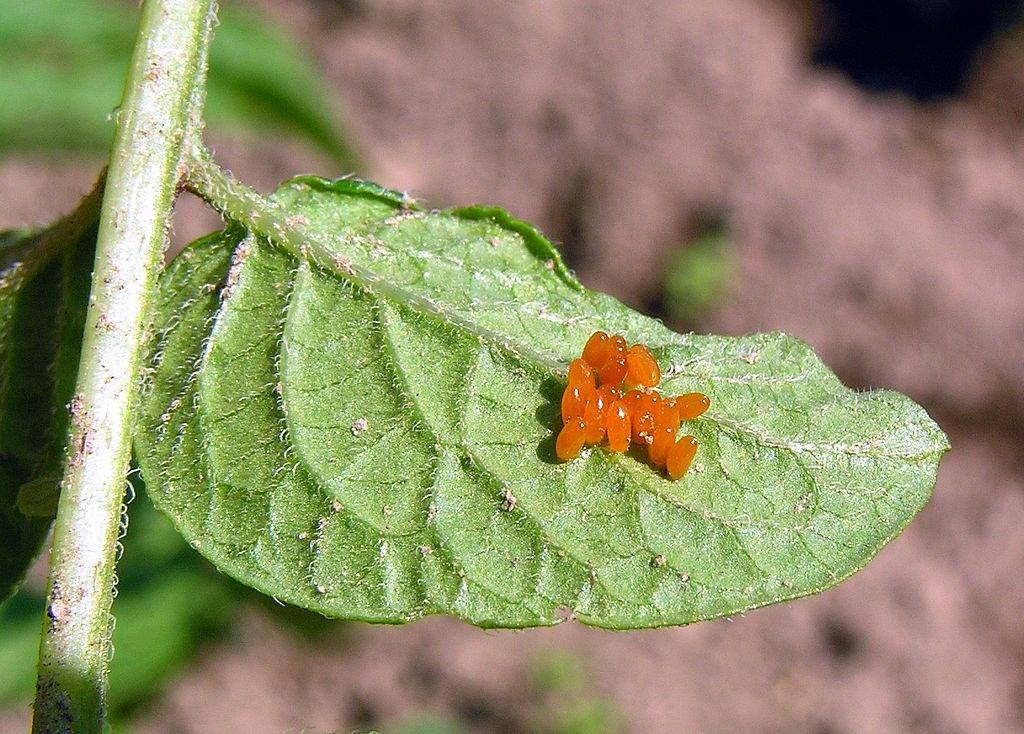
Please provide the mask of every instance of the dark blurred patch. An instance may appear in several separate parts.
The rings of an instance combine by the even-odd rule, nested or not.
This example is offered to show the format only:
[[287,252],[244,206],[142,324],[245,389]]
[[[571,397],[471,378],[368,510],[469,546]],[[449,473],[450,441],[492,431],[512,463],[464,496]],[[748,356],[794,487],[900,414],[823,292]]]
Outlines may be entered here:
[[323,20],[329,27],[360,20],[366,17],[369,9],[367,0],[320,0],[315,3],[317,10],[317,17]]
[[847,662],[855,655],[860,647],[860,640],[854,631],[846,624],[836,619],[829,619],[824,623],[822,632],[826,649],[835,660],[841,662]]
[[417,658],[412,660],[405,670],[404,681],[412,688],[421,690],[429,695],[435,692],[442,678],[442,673],[426,659]]
[[456,703],[457,718],[472,731],[486,731],[498,734],[506,732],[511,733],[522,731],[521,724],[499,709],[486,697],[468,694]]
[[814,54],[814,62],[839,68],[858,84],[874,91],[901,91],[921,101],[958,93],[962,88],[973,61],[980,48],[997,33],[1022,18],[1022,3],[1017,0],[821,0],[826,37]]
[[352,726],[357,729],[371,726],[374,720],[378,718],[378,714],[375,706],[364,697],[353,693],[350,700],[350,719]]
[[566,178],[562,187],[552,198],[550,211],[547,218],[550,223],[550,233],[552,240],[558,243],[558,248],[568,266],[575,270],[580,270],[588,264],[589,249],[587,241],[587,211],[594,198],[592,176],[586,170],[579,170]]

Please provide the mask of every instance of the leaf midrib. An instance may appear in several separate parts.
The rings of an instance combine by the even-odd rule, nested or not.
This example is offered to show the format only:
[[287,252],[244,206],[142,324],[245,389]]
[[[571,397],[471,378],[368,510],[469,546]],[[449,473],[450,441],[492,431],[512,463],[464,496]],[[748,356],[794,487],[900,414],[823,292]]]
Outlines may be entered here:
[[[300,261],[307,261],[330,274],[360,285],[372,292],[378,291],[410,309],[460,328],[469,334],[531,362],[535,366],[561,378],[567,368],[560,360],[549,357],[519,342],[505,338],[440,305],[388,281],[372,270],[357,264],[332,248],[333,240],[325,240],[296,226],[296,221],[279,201],[266,199],[219,168],[204,149],[192,153],[194,168],[190,172],[190,187],[232,219]],[[402,211],[404,198],[373,185],[356,183],[352,191],[338,190],[337,184],[312,177],[302,177],[291,184],[317,188],[320,193],[342,197],[368,197],[389,203],[397,211]],[[530,252],[539,258],[522,225],[498,210],[470,208],[447,213],[470,220],[487,219],[521,238]],[[891,453],[893,458],[918,463],[941,456],[948,448],[943,436],[937,431],[924,440],[934,448],[914,454]],[[764,430],[721,415],[713,409],[704,415],[704,419],[746,434],[755,442],[764,443]],[[837,388],[845,389],[831,373],[806,368],[797,375],[774,379],[767,378],[749,381],[770,384],[817,378],[824,384],[834,382]],[[707,373],[696,376],[711,382],[737,382],[738,378]],[[795,453],[793,442],[766,436],[780,450]],[[669,375],[690,374],[687,363],[666,366]],[[650,340],[649,346],[665,349],[684,345],[676,341]],[[554,250],[555,267],[560,277],[571,279]],[[581,289],[594,307],[598,307],[599,294]],[[356,235],[352,239],[366,241],[363,237]],[[919,416],[911,416],[910,420],[918,422]],[[876,456],[867,450],[863,455]],[[817,445],[828,451],[830,446]],[[540,237],[531,227],[530,232]]]
[[[551,376],[563,377],[567,368],[565,364],[534,349],[479,325],[458,313],[386,280],[379,274],[332,251],[328,243],[285,222],[277,227],[281,237],[275,236],[255,220],[241,223],[259,233],[259,240],[278,246],[299,262],[307,262],[330,277],[337,277],[361,287],[368,292],[385,297],[420,314],[433,319],[446,326],[458,328],[477,340],[485,341],[495,347],[529,363]],[[811,453],[851,454],[888,457],[915,462],[940,456],[946,449],[942,446],[912,454],[896,452],[857,450],[852,446],[837,444],[825,445],[812,442],[794,442],[772,437],[759,427],[725,417],[712,410],[701,417],[723,427],[744,433],[760,444],[780,449],[795,454],[805,451]],[[734,379],[708,373],[697,375],[702,379],[728,382]],[[276,206],[266,203],[266,214],[276,215]],[[801,372],[802,379],[813,379],[813,372]],[[652,345],[656,347],[680,346],[671,342]],[[353,240],[366,241],[365,237],[357,236]],[[302,240],[297,246],[292,238]]]

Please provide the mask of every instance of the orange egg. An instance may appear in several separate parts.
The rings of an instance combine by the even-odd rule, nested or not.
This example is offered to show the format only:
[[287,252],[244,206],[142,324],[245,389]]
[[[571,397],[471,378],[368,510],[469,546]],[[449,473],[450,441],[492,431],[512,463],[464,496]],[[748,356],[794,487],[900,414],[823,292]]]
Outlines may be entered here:
[[561,404],[561,415],[563,424],[574,418],[582,417],[584,405],[589,394],[593,392],[593,388],[585,389],[578,386],[567,386],[563,393]]
[[583,359],[575,359],[570,363],[568,371],[568,387],[578,386],[593,389],[595,388],[595,377],[594,372],[590,365]]
[[665,465],[667,454],[674,442],[676,436],[669,426],[661,425],[654,429],[651,441],[648,447],[648,457],[652,464],[659,467]]
[[626,392],[621,401],[625,408],[630,421],[631,430],[632,428],[633,417],[636,412],[639,401],[643,394],[638,390],[633,389]]
[[698,446],[696,438],[690,434],[681,438],[669,449],[666,459],[666,470],[670,479],[677,480],[687,472],[695,456]]
[[661,397],[656,393],[641,393],[635,408],[632,413],[633,440],[642,442],[651,437],[655,428],[656,414],[660,407]]
[[639,390],[631,389],[626,392],[622,399],[622,401],[629,413],[632,414],[636,408],[637,405],[644,393]]
[[679,406],[680,418],[684,421],[693,419],[701,415],[709,409],[710,405],[710,400],[704,393],[694,392],[682,395],[676,398],[677,405]]
[[610,337],[604,331],[597,331],[590,337],[585,346],[581,357],[595,370],[603,366],[605,362],[611,354],[612,348]]
[[600,384],[618,386],[626,376],[627,370],[627,363],[625,355],[612,355],[598,371],[598,380]]
[[627,369],[626,381],[632,385],[642,387],[653,387],[660,383],[661,375],[660,369],[657,362],[646,347],[641,344],[634,344],[628,351],[626,355]]
[[582,418],[575,418],[566,423],[558,434],[555,447],[556,455],[560,461],[568,461],[577,457],[581,451],[585,440],[586,426]]
[[584,445],[594,445],[606,440],[609,452],[620,453],[628,450],[631,441],[646,445],[649,462],[656,467],[664,467],[673,480],[686,473],[696,453],[697,443],[693,436],[685,436],[676,442],[675,436],[682,421],[696,418],[708,409],[710,401],[706,395],[694,392],[673,398],[665,398],[653,389],[661,382],[661,372],[657,361],[645,345],[637,343],[628,348],[624,336],[597,331],[587,341],[581,357],[569,364],[567,385],[562,395],[561,412],[564,425],[556,438],[556,454],[562,462],[578,457]]
[[611,406],[605,418],[605,424],[609,448],[611,452],[620,453],[626,451],[630,444],[630,435],[631,431],[629,415],[625,407],[621,401],[615,401]]
[[600,443],[604,439],[605,432],[602,411],[602,403],[596,392],[592,392],[588,398],[584,406],[582,417],[586,427],[585,438],[586,443],[591,445]]
[[674,398],[665,398],[661,404],[661,410],[656,419],[672,428],[673,433],[677,432],[681,422],[680,412],[677,400]]
[[602,416],[606,415],[612,404],[620,399],[620,394],[617,388],[608,385],[604,385],[596,390],[598,406]]

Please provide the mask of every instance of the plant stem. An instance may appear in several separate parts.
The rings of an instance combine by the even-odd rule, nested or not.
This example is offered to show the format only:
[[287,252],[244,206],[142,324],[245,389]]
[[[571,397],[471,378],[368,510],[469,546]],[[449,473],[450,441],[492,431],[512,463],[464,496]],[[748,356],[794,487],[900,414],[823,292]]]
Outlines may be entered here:
[[215,0],[146,0],[118,120],[101,212],[91,293],[75,394],[71,404],[71,436],[51,550],[47,610],[41,642],[33,732],[97,732],[103,729],[117,537],[131,447],[131,426],[147,319],[174,199],[181,179],[185,142],[196,137]]

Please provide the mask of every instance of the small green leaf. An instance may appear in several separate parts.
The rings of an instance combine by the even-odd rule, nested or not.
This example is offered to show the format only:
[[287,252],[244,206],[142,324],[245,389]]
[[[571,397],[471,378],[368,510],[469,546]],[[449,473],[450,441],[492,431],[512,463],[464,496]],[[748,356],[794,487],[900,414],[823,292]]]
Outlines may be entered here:
[[54,478],[60,474],[67,423],[66,405],[73,391],[86,304],[99,203],[99,189],[82,202],[77,212],[42,232],[17,231],[0,233],[0,602],[7,598],[15,589],[37,553],[49,527],[55,506]]
[[[31,150],[51,153],[56,149],[106,153],[114,131],[113,114],[120,97],[136,31],[137,20],[128,4],[99,0],[40,0],[32,3],[0,2],[0,98],[18,102],[0,106],[0,150]],[[326,82],[301,49],[278,28],[260,19],[259,14],[227,7],[220,14],[209,70],[207,115],[212,125],[286,133],[303,137],[329,155],[344,170],[350,170],[356,163],[332,116]]]
[[[302,177],[286,184],[250,226],[211,235],[182,252],[163,276],[149,371],[135,449],[154,503],[168,513],[191,544],[224,571],[270,595],[332,616],[395,624],[433,613],[451,613],[480,626],[518,627],[553,624],[570,612],[586,624],[622,629],[691,623],[821,591],[855,572],[902,529],[929,498],[946,438],[918,405],[893,392],[858,393],[845,388],[802,342],[780,333],[734,338],[676,334],[605,295],[584,290],[564,268],[554,248],[532,228],[493,208],[426,213],[408,207],[398,195],[363,182]],[[712,410],[689,427],[701,443],[696,466],[683,480],[671,483],[641,460],[594,447],[570,463],[557,463],[552,453],[565,367],[597,328],[647,343],[662,365],[665,392],[703,391],[712,397]]]

